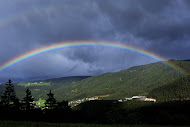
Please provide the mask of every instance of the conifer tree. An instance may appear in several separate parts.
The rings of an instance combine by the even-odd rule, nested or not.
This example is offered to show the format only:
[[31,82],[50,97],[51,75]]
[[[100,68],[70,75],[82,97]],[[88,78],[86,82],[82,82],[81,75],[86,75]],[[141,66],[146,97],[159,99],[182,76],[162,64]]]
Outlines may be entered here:
[[71,105],[70,107],[68,101],[63,100],[62,102],[59,102],[57,106],[58,110],[70,111],[71,109]]
[[45,103],[45,107],[49,109],[55,109],[56,105],[56,98],[55,100],[54,95],[55,94],[51,93],[51,89],[50,92],[46,95],[48,95],[48,98]]
[[34,99],[32,95],[30,90],[27,88],[26,91],[26,97],[23,98],[23,107],[25,110],[29,110],[34,109],[34,104],[33,103]]
[[2,101],[2,104],[7,107],[14,107],[15,106],[15,102],[18,102],[18,97],[17,99],[16,94],[14,89],[14,85],[13,85],[11,80],[9,79],[10,80],[6,83],[6,87],[5,91],[1,97]]

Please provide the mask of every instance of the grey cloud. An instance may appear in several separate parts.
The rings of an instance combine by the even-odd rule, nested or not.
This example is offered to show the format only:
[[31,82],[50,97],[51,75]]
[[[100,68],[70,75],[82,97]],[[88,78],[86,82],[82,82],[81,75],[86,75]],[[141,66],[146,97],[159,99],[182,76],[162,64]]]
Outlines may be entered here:
[[[190,34],[189,28],[190,24],[190,16],[186,13],[189,13],[189,9],[183,1],[176,0],[172,1],[152,1],[148,0],[144,1],[139,1],[135,0],[135,1],[126,1],[121,4],[126,4],[126,8],[122,8],[114,6],[114,2],[108,4],[106,3],[99,3],[101,10],[106,13],[113,25],[115,29],[121,33],[127,32],[131,34],[137,38],[144,41],[139,42],[138,46],[144,47],[151,51],[156,51],[156,53],[170,57],[175,54],[177,54],[176,50],[179,50],[179,47],[185,43],[184,38]],[[172,46],[172,54],[168,53],[168,48],[171,48]],[[189,47],[190,45],[185,45]]]

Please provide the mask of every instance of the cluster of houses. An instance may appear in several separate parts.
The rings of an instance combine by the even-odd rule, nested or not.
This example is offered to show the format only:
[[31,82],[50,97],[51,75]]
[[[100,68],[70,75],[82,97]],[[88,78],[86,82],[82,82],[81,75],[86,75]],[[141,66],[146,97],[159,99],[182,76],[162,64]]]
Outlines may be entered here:
[[40,107],[40,105],[45,104],[45,102],[37,102],[36,105]]
[[78,106],[77,105],[86,101],[98,100],[98,97],[94,97],[90,98],[84,98],[80,100],[72,101],[69,102],[69,105],[72,105],[73,103],[74,106]]
[[[26,85],[37,84],[39,83],[38,82],[33,82],[34,83],[29,83]],[[40,83],[44,83],[43,82],[39,82]]]
[[[156,102],[156,99],[152,98],[148,98],[145,96],[134,96],[130,98],[121,99],[117,101],[120,102],[124,102],[134,100],[147,101],[152,102]],[[84,98],[80,100],[81,99],[74,101],[70,101],[69,104],[70,105],[76,106],[86,101],[90,101],[97,100],[99,99],[97,95],[96,97],[86,98]]]
[[122,102],[134,100],[138,100],[145,101],[156,102],[156,99],[152,98],[148,98],[145,96],[134,96],[130,98],[121,99],[117,101]]

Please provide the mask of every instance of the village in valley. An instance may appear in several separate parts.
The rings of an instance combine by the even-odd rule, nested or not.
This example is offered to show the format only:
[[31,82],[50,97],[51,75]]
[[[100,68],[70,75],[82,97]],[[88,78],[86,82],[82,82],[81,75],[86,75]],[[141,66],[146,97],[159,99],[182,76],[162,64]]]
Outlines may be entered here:
[[[156,102],[156,99],[152,98],[149,98],[145,96],[132,96],[131,98],[119,99],[118,102],[135,101],[134,100],[140,101],[151,102]],[[69,104],[69,105],[74,106],[76,106],[84,102],[88,101],[101,100],[100,98],[107,96],[108,96],[110,95],[105,95],[103,96],[97,96],[89,98],[85,98],[74,101],[70,101]]]
[[47,82],[28,82],[24,83],[18,83],[18,85],[26,87],[31,86],[50,86],[51,84]]

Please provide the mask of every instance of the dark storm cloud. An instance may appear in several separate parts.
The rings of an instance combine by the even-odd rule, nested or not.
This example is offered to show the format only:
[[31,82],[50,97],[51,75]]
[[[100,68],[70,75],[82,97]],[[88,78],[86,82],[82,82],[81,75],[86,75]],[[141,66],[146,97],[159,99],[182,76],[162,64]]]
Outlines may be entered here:
[[[190,35],[190,15],[188,15],[190,6],[186,5],[185,1],[179,1],[174,0],[162,1],[149,0],[139,1],[136,0],[131,2],[125,1],[120,3],[127,8],[120,8],[120,6],[115,6],[113,1],[109,3],[105,2],[99,2],[100,8],[103,12],[107,14],[115,29],[122,33],[126,32],[131,34],[137,38],[144,39],[138,45],[144,46],[149,50],[156,51],[156,53],[169,57],[174,57],[175,51],[186,43],[187,42],[183,40],[189,40],[188,36]],[[171,53],[172,54],[168,53],[168,48],[172,48]],[[183,52],[183,47],[180,51]],[[165,51],[167,48],[167,52]],[[185,45],[188,46],[190,45]]]
[[[187,0],[166,0],[162,1],[154,0],[88,0],[84,1],[80,0],[64,0],[60,1],[46,0],[35,0],[31,1],[23,0],[18,1],[14,0],[2,0],[0,3],[0,59],[1,64],[14,57],[34,49],[58,42],[62,41],[81,40],[98,40],[119,42],[136,46],[153,52],[169,59],[189,59],[190,21],[190,2]],[[155,62],[155,60],[135,53],[122,50],[105,47],[94,46],[92,47],[68,48],[63,50],[59,50],[33,57],[7,69],[0,75],[2,79],[7,76],[11,76],[18,80],[56,77],[74,75],[93,75],[121,70],[132,66]],[[10,72],[15,72],[14,74]]]

